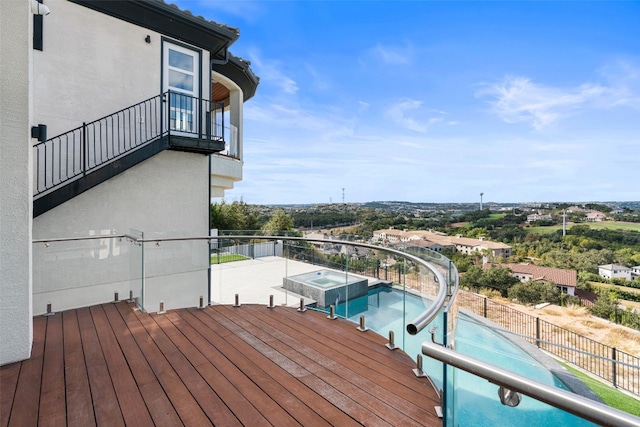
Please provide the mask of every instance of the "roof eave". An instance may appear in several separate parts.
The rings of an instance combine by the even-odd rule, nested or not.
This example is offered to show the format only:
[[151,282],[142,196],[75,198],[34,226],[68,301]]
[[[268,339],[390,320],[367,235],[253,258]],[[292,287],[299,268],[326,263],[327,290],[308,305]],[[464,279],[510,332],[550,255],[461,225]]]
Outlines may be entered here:
[[224,51],[239,38],[239,33],[237,29],[213,22],[201,17],[196,17],[189,12],[180,10],[177,6],[167,4],[160,0],[139,0],[135,1],[127,0],[118,1],[108,0],[68,0],[72,2],[105,14],[157,32],[167,36],[208,50],[212,56]]
[[229,60],[222,64],[212,63],[212,71],[219,73],[229,78],[239,86],[243,93],[243,100],[246,101],[254,96],[259,82],[259,78],[253,72],[250,67],[250,62],[233,55],[229,55]]

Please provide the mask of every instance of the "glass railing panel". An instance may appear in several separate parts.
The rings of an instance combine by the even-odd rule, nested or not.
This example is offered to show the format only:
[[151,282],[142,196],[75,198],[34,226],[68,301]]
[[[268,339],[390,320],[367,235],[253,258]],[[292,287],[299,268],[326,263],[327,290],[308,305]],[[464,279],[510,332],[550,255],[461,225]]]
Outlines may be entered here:
[[134,229],[129,229],[127,238],[131,245],[129,258],[130,272],[130,291],[129,298],[130,302],[134,302],[139,308],[144,309],[143,302],[144,304],[144,247],[141,241],[144,237],[144,232]]
[[[465,425],[478,427],[503,423],[507,418],[511,426],[548,425],[592,426],[595,425],[581,418],[529,397],[523,397],[516,408],[503,404],[500,399],[497,385],[465,371],[443,364],[443,403],[444,425],[449,426]],[[453,297],[443,310],[443,328],[440,338],[448,347],[462,354],[561,389],[568,390],[567,386],[555,376],[550,368],[554,362],[540,352],[532,345],[513,336],[509,336],[499,332],[494,325],[486,320],[468,313],[459,313],[459,300]],[[452,342],[452,328],[454,329],[456,339]],[[483,411],[478,411],[473,408],[483,407]]]
[[[393,332],[394,344],[406,351],[414,358],[420,354],[421,341],[429,337],[429,331],[424,331],[417,336],[408,336],[405,325],[413,317],[417,316],[433,303],[433,298],[422,294],[434,295],[438,293],[439,285],[433,270],[392,251],[378,247],[372,248],[367,245],[358,245],[359,237],[341,234],[337,237],[342,241],[335,244],[331,242],[316,243],[311,240],[316,250],[302,255],[299,248],[296,256],[315,263],[340,274],[344,274],[344,300],[334,304],[336,315],[360,324],[360,316],[365,315],[365,326],[385,336]],[[369,288],[366,297],[351,291],[347,283],[352,283],[358,277],[368,278]],[[324,306],[315,307],[328,313],[330,302],[326,302]],[[322,251],[329,253],[333,252],[332,256],[323,255]],[[343,244],[350,239],[354,244]]]
[[135,260],[140,259],[141,247],[133,243],[133,239],[120,235],[114,230],[92,230],[82,233],[78,232],[75,236],[49,236],[33,240],[33,309],[35,315],[46,313],[48,303],[53,311],[58,311],[98,304],[115,300],[116,294],[119,300],[128,300],[133,283],[139,283],[140,273],[140,264]]
[[[445,392],[447,403],[447,425],[462,425],[476,427],[491,425],[501,425],[505,420],[509,420],[509,426],[522,427],[537,425],[578,426],[595,426],[581,418],[524,395],[516,408],[501,403],[498,393],[499,386],[484,379],[456,368],[448,367],[447,371],[449,375]],[[554,376],[547,366],[530,356],[519,346],[525,343],[517,344],[473,319],[461,317],[457,340],[457,352],[529,378],[568,391],[567,386]],[[480,407],[482,411],[473,410]]]
[[[216,242],[212,242],[211,261],[211,303],[216,304],[235,304],[235,297],[237,293],[240,304],[269,304],[271,295],[273,295],[273,305],[294,305],[296,301],[288,298],[288,294],[282,290],[283,278],[287,276],[289,261],[283,255],[287,250],[286,243],[279,239],[263,238],[235,238],[233,239],[220,239]],[[245,231],[241,231],[243,236],[251,235]]]
[[[200,296],[203,300],[203,304],[207,303],[209,292],[209,274],[210,260],[209,241],[202,239],[189,239],[175,234],[161,233],[145,233],[144,254],[144,309],[150,312],[163,311],[174,308],[183,307],[196,307],[200,305]],[[181,292],[175,292],[178,287]]]

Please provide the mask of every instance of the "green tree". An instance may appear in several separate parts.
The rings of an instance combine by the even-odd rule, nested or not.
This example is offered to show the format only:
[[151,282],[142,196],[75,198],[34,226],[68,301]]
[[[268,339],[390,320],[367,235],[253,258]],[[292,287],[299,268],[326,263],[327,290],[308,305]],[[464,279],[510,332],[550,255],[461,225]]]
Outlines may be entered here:
[[256,208],[249,205],[241,201],[235,201],[230,204],[223,202],[211,205],[211,228],[216,228],[220,230],[254,230],[258,228],[258,217]]
[[482,282],[483,270],[481,266],[473,266],[469,267],[465,273],[461,275],[459,282],[459,286],[470,289],[476,292],[480,290],[482,286]]
[[596,316],[609,320],[612,320],[612,318],[615,314],[616,309],[618,305],[618,300],[615,295],[608,291],[601,291],[599,295],[594,304],[591,308],[591,313]]
[[272,232],[292,230],[293,228],[293,220],[290,216],[286,214],[284,210],[278,209],[273,213],[271,217],[267,222],[262,228],[263,231],[268,232]]
[[511,271],[507,268],[497,268],[495,267],[484,270],[481,283],[484,288],[498,289],[504,298],[508,295],[508,289],[520,281],[518,279],[511,275]]
[[521,304],[536,304],[546,302],[556,304],[560,302],[560,292],[553,283],[546,283],[539,281],[534,281],[530,282],[524,282],[518,283],[509,288],[508,293],[509,298],[518,300]]

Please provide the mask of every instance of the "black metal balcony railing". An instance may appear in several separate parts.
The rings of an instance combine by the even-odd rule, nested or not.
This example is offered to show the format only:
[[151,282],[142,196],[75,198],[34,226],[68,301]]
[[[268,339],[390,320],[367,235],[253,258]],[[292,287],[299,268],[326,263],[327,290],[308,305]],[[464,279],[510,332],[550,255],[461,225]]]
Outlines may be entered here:
[[218,145],[224,142],[224,104],[210,101],[175,92],[166,92],[94,121],[42,142],[34,145],[34,196],[38,196],[62,185],[79,178],[160,138],[167,137],[167,149],[172,136],[197,140],[195,146],[205,150],[213,141]]

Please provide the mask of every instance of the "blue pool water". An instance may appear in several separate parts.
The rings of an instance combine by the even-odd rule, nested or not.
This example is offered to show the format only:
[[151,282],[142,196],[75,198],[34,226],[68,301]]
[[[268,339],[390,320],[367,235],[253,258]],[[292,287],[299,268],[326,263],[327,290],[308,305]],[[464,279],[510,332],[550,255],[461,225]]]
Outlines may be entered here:
[[[501,404],[498,397],[498,386],[466,372],[454,369],[454,426],[477,427],[497,426],[530,427],[534,426],[573,427],[592,426],[596,425],[524,395],[518,407],[509,407]],[[369,295],[351,300],[347,306],[343,303],[336,307],[336,314],[347,317],[357,323],[361,315],[365,315],[367,327],[387,337],[390,330],[395,334],[395,343],[414,359],[421,353],[422,342],[432,339],[429,330],[431,326],[438,326],[440,337],[442,318],[436,319],[419,334],[412,336],[405,332],[405,325],[425,310],[432,303],[415,295],[384,287],[369,290]],[[500,334],[467,316],[459,315],[456,336],[456,351],[544,383],[566,389],[565,385],[526,352]],[[442,388],[442,364],[424,356],[424,368],[438,388]]]

